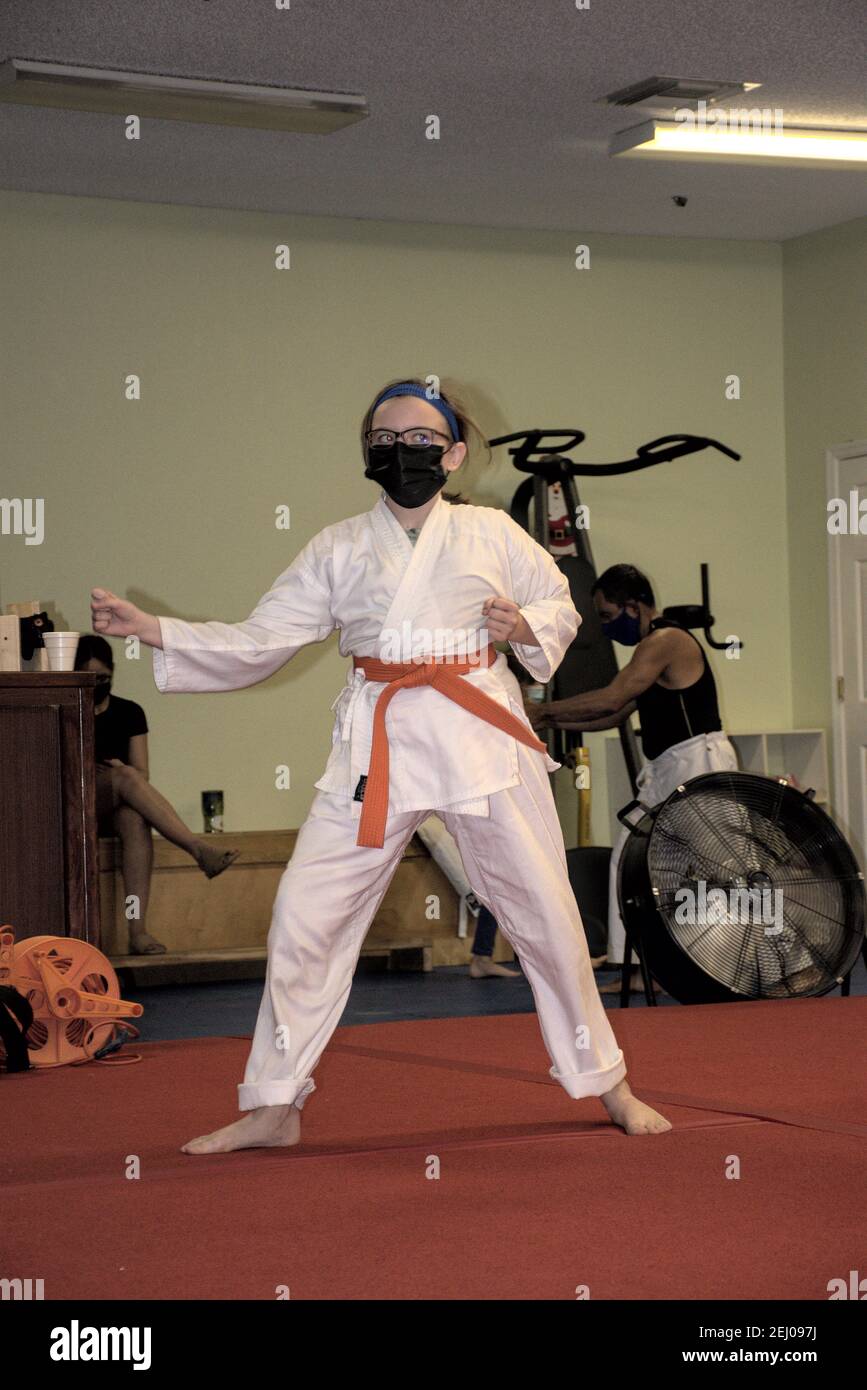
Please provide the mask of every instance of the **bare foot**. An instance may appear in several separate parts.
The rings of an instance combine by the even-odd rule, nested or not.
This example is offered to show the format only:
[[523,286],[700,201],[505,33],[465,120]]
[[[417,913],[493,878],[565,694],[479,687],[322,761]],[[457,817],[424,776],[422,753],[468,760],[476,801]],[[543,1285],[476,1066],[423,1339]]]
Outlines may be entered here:
[[519,978],[523,972],[508,968],[494,961],[489,957],[473,955],[470,963],[469,974],[471,978],[497,977],[512,978]]
[[239,1120],[210,1134],[199,1137],[182,1146],[181,1151],[190,1154],[222,1153],[253,1147],[290,1146],[297,1144],[300,1139],[300,1112],[294,1104],[262,1107],[244,1113]]
[[[621,980],[618,978],[606,984],[598,986],[598,993],[608,995],[621,994]],[[632,974],[630,980],[630,993],[643,993],[644,986],[640,970],[636,969]],[[655,994],[661,993],[661,986],[653,979],[653,989]]]
[[614,1123],[622,1127],[628,1135],[663,1133],[671,1129],[672,1125],[666,1118],[635,1097],[624,1079],[610,1091],[599,1097]]
[[144,929],[136,933],[130,932],[129,939],[129,954],[155,955],[165,953],[167,949],[165,945],[154,938]]
[[216,845],[200,840],[193,852],[196,861],[209,879],[216,877],[229,867],[239,856],[240,850],[225,850]]

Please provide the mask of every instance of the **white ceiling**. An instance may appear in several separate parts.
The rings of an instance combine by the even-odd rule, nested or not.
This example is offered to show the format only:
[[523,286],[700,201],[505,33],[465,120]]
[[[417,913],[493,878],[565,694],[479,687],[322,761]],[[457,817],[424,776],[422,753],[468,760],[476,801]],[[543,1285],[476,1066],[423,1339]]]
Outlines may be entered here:
[[[293,0],[285,11],[266,0],[0,0],[0,55],[133,70],[364,93],[370,102],[371,118],[332,136],[307,136],[171,122],[147,122],[140,142],[126,141],[120,117],[0,105],[0,187],[13,190],[368,219],[592,232],[781,240],[867,215],[867,176],[863,171],[662,164],[608,158],[608,136],[642,119],[642,112],[604,108],[594,98],[655,74],[762,82],[747,104],[783,108],[786,123],[867,127],[864,0],[592,0],[584,11],[571,0]],[[440,142],[425,140],[425,116],[440,117]],[[685,209],[672,204],[674,194],[689,197]]]

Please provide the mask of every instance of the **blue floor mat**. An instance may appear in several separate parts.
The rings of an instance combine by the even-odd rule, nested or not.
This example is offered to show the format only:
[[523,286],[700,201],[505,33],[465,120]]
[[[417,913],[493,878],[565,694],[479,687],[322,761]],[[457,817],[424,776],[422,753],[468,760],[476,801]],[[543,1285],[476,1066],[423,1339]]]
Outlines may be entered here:
[[[350,1025],[420,1019],[532,1012],[535,1004],[526,979],[471,979],[465,966],[449,966],[426,973],[360,973],[355,979],[341,1025]],[[157,1041],[209,1036],[232,1036],[253,1034],[264,981],[248,981],[178,986],[123,991],[124,997],[144,1004],[145,1012],[139,1024],[144,1041]],[[852,976],[852,994],[867,995],[867,972],[861,959]],[[616,978],[615,973],[600,971],[597,976],[600,985]],[[607,1009],[618,1009],[618,995],[604,997]],[[630,1007],[646,1008],[643,995],[634,995]],[[659,1005],[678,1007],[670,997],[659,995]]]

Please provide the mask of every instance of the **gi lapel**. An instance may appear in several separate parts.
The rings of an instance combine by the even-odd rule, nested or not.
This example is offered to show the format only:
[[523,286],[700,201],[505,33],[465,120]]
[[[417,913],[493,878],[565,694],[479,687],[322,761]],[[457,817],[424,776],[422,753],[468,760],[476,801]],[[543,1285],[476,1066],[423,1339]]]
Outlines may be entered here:
[[433,602],[431,581],[451,513],[451,506],[439,496],[436,504],[426,518],[414,547],[410,550],[410,544],[397,520],[382,500],[373,511],[372,519],[376,533],[403,567],[403,574],[384,620],[380,636],[401,631],[402,624],[407,623],[412,628],[421,622],[432,628],[440,626],[439,612]]
[[384,493],[369,513],[371,525],[377,545],[389,567],[401,576],[405,573],[413,554],[413,548],[400,525],[387,506]]

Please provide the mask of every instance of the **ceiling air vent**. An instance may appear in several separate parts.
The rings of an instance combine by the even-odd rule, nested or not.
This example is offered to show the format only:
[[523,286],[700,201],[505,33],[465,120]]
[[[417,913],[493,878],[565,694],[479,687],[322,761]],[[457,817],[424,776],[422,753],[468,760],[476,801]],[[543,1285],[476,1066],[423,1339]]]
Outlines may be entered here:
[[638,107],[667,116],[677,108],[698,109],[699,102],[705,102],[708,106],[752,91],[762,84],[752,83],[653,76],[597,99],[602,104],[621,107]]

